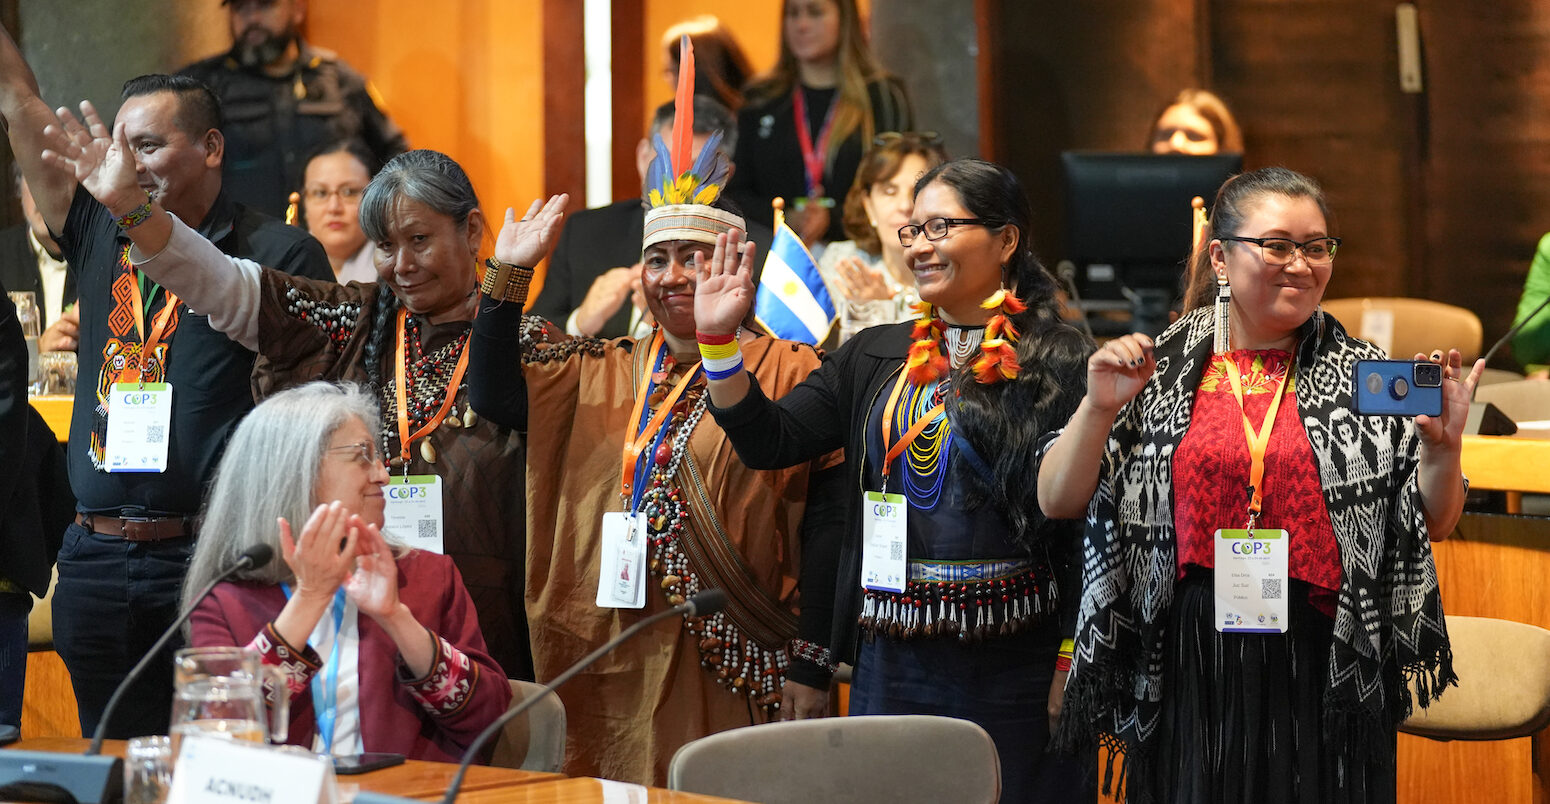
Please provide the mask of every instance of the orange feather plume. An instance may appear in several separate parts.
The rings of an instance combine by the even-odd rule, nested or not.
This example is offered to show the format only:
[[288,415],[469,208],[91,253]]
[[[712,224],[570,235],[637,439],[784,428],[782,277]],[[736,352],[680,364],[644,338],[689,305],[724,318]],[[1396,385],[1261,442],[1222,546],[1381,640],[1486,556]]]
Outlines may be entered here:
[[672,134],[673,139],[671,154],[673,177],[680,176],[691,167],[693,130],[695,69],[692,42],[686,33],[680,39],[680,66],[675,97],[675,122]]

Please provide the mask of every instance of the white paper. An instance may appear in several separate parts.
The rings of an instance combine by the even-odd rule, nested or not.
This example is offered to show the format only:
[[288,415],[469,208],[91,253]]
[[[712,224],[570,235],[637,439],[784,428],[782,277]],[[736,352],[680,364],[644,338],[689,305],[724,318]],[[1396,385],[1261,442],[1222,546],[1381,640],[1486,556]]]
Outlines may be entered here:
[[285,802],[331,802],[337,799],[334,789],[331,759],[304,751],[273,748],[252,743],[193,736],[184,740],[174,769],[173,780],[167,800],[168,804],[281,804]]
[[601,533],[599,580],[596,602],[599,607],[641,609],[645,604],[646,543],[647,539],[644,516],[625,512],[610,512],[604,514]]
[[115,383],[110,386],[104,456],[104,464],[108,472],[162,472],[166,471],[172,402],[172,386],[167,383]]

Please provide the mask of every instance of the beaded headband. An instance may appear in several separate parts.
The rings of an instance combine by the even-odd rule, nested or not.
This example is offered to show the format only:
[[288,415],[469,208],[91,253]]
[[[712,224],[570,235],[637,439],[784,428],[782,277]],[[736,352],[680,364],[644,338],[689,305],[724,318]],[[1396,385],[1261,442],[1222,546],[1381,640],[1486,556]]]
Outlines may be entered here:
[[720,148],[722,133],[718,131],[711,134],[697,158],[691,162],[694,123],[693,94],[695,68],[692,44],[686,34],[680,41],[680,65],[670,148],[658,131],[652,133],[655,155],[647,170],[646,183],[648,208],[645,218],[643,248],[665,241],[682,240],[714,244],[717,235],[734,229],[745,230],[745,223],[740,216],[709,206],[718,198],[730,172],[728,160]]

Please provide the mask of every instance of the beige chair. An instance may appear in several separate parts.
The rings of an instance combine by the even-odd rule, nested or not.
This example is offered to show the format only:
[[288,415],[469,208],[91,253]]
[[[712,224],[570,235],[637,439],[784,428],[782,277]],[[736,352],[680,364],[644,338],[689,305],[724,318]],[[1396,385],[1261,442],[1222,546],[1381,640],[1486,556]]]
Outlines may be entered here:
[[1466,366],[1481,356],[1483,332],[1479,318],[1468,309],[1429,300],[1397,297],[1362,297],[1341,299],[1326,299],[1321,303],[1324,311],[1339,320],[1346,330],[1383,348],[1392,358],[1408,360],[1418,353],[1429,354],[1435,349],[1458,348]]
[[773,804],[848,803],[886,801],[898,804],[949,802],[994,804],[1000,796],[1000,763],[992,740],[980,726],[965,720],[931,715],[892,715],[827,718],[766,724],[735,729],[695,740],[681,747],[670,762],[668,784],[670,789]]
[[[490,764],[499,767],[558,773],[562,771],[565,757],[566,733],[566,710],[558,696],[550,694],[540,701],[522,717],[516,718],[505,726],[495,744]],[[510,706],[515,707],[525,700],[542,692],[546,688],[536,683],[510,679],[513,696]]]
[[1418,705],[1399,729],[1403,732],[1437,740],[1497,740],[1531,737],[1537,801],[1545,800],[1545,780],[1550,768],[1544,766],[1547,756],[1547,729],[1550,725],[1550,631],[1536,626],[1492,618],[1447,615],[1447,624],[1459,686],[1448,688],[1440,698],[1423,711]]

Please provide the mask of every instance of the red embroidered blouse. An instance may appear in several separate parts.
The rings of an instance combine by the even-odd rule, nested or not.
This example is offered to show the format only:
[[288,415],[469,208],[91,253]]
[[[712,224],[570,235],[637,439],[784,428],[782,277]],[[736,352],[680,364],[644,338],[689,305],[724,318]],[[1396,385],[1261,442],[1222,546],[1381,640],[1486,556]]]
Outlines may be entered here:
[[[1193,404],[1190,425],[1173,458],[1179,576],[1189,565],[1214,568],[1214,531],[1242,527],[1246,525],[1250,458],[1241,410],[1224,366],[1227,359],[1235,360],[1242,378],[1246,413],[1255,430],[1262,426],[1278,384],[1287,376],[1293,355],[1279,350],[1238,350],[1214,357],[1204,373]],[[1315,456],[1298,412],[1294,374],[1280,404],[1267,446],[1259,527],[1285,529],[1290,540],[1289,574],[1314,586],[1309,602],[1332,617],[1342,574],[1339,552],[1322,493]]]

